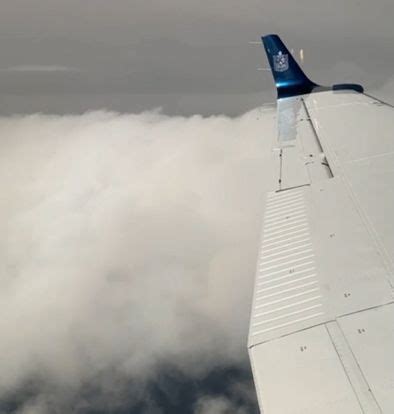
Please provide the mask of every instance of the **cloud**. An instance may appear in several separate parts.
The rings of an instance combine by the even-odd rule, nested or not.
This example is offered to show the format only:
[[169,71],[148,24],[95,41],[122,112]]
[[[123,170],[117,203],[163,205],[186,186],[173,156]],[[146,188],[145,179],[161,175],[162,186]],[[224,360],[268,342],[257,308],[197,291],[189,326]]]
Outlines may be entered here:
[[[76,407],[91,407],[93,397],[100,407],[121,402],[125,396],[134,403],[154,398],[145,385],[156,381],[165,366],[187,378],[203,378],[215,368],[229,366],[248,367],[246,347],[249,314],[260,225],[262,200],[268,179],[266,173],[274,126],[272,110],[257,109],[239,117],[168,117],[156,112],[123,115],[104,112],[87,113],[81,116],[55,116],[37,115],[0,118],[0,183],[2,190],[0,201],[0,312],[1,358],[0,401],[21,400],[16,404],[21,413],[69,412]],[[203,401],[198,409],[206,413],[214,403],[224,406],[220,399],[215,402]]]
[[200,400],[199,399],[195,413],[196,414],[246,414],[246,412],[243,408],[239,408],[232,403],[228,398],[222,397],[207,397]]
[[59,65],[18,65],[16,66],[12,66],[5,69],[3,69],[3,71],[10,72],[42,72],[46,73],[51,72],[75,72],[80,70],[78,68]]
[[195,405],[194,414],[247,414],[256,412],[256,398],[253,383],[244,380],[243,382],[235,382],[231,384],[228,389],[224,389],[222,395],[206,395],[199,398]]

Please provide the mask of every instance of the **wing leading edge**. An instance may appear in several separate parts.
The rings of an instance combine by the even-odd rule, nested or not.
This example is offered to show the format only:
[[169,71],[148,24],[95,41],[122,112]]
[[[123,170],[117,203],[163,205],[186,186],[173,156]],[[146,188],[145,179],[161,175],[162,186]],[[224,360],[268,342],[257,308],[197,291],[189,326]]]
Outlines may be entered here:
[[394,362],[390,356],[394,343],[394,307],[392,289],[394,282],[394,220],[390,219],[394,206],[394,171],[393,108],[364,94],[360,85],[341,85],[328,88],[320,87],[306,77],[277,35],[262,37],[278,91],[278,138],[271,153],[277,176],[266,198],[263,229],[257,269],[249,337],[249,352],[260,406],[263,414],[347,413],[394,413]]

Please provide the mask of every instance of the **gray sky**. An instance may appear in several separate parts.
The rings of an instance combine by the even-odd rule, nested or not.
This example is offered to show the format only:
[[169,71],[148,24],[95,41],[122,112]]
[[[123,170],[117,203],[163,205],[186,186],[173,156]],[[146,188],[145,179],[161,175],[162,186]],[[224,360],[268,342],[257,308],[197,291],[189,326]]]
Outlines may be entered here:
[[0,46],[1,54],[0,75],[1,113],[46,111],[60,113],[102,108],[131,112],[162,106],[167,113],[224,113],[231,114],[240,113],[275,98],[269,72],[258,72],[256,68],[266,65],[264,53],[260,47],[249,46],[248,42],[270,32],[278,32],[291,48],[305,50],[305,68],[314,80],[323,84],[351,81],[363,83],[367,89],[378,89],[391,79],[394,57],[394,26],[392,22],[394,3],[389,0],[370,1],[366,0],[299,1],[215,0],[207,2],[112,0],[79,1],[75,0],[15,0],[3,2],[0,19]]

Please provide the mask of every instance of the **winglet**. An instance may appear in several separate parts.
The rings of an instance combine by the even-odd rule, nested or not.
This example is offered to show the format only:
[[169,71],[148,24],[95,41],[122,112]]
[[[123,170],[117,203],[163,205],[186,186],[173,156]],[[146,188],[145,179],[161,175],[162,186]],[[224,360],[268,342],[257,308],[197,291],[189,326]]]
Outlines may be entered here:
[[303,72],[300,67],[291,54],[278,35],[274,34],[262,36],[262,41],[266,52],[277,89],[278,94],[278,98],[286,97],[310,93],[314,88],[319,86],[310,80]]
[[342,90],[353,90],[357,92],[363,92],[363,86],[355,84],[342,84],[334,85],[332,88],[321,86],[311,81],[304,73],[278,35],[274,34],[270,34],[262,37],[262,41],[266,52],[277,89],[278,99],[300,95],[307,94],[318,91],[331,90],[335,91]]

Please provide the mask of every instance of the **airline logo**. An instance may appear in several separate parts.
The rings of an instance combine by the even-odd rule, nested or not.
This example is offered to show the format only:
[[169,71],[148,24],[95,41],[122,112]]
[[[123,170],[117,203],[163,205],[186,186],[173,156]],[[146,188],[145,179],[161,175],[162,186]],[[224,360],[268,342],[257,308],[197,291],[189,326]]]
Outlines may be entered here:
[[278,54],[273,56],[274,68],[275,71],[278,72],[283,72],[287,70],[288,70],[289,66],[288,60],[288,56],[287,54],[283,54],[280,50]]

